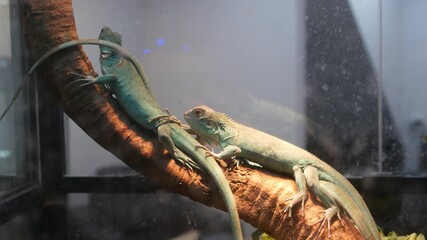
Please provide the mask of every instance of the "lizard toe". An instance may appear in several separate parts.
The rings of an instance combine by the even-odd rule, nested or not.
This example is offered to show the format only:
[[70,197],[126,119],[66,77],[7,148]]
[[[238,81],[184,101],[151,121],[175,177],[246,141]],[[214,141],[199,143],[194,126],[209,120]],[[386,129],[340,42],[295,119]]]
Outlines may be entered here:
[[317,231],[316,235],[314,239],[317,239],[322,231],[323,227],[324,227],[325,223],[327,223],[328,235],[328,239],[330,236],[330,227],[332,219],[335,215],[339,216],[338,218],[341,219],[341,218],[339,215],[339,210],[337,206],[332,206],[324,211],[324,214],[322,218],[312,224],[316,224],[320,222],[322,222],[321,223]]

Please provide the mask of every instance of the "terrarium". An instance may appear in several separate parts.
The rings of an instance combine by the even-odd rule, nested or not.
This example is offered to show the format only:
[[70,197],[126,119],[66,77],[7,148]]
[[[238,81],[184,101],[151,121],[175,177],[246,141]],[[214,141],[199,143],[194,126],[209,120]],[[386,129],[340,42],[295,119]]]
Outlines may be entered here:
[[140,0],[120,1],[92,0],[30,1],[0,0],[0,115],[0,239],[115,239],[380,239],[379,235],[394,231],[407,239],[425,239],[427,214],[427,113],[425,109],[427,82],[427,30],[423,26],[427,2],[419,0],[328,0],[212,1]]

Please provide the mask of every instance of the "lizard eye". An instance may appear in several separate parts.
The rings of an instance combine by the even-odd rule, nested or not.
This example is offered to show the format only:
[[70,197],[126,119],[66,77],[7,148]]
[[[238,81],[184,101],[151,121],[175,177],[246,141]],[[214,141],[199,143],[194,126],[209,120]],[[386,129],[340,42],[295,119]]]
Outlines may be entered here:
[[105,50],[101,50],[101,57],[105,59],[111,58],[115,53],[116,52],[112,51],[104,49]]
[[107,59],[111,57],[111,54],[109,53],[102,53],[101,56],[103,59]]
[[194,112],[195,116],[197,117],[201,117],[202,115],[202,110],[198,109],[197,108]]

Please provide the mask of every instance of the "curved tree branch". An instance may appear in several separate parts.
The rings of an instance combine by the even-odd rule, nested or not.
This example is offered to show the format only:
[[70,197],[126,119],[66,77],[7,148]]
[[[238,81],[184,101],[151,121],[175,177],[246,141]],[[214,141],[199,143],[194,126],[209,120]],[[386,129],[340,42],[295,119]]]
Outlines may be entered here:
[[[224,210],[225,206],[220,195],[208,175],[198,172],[190,172],[172,160],[158,142],[154,134],[140,127],[128,117],[114,99],[95,86],[80,88],[74,81],[76,76],[71,73],[95,73],[87,57],[80,47],[75,47],[56,54],[45,62],[37,72],[39,78],[48,82],[59,103],[68,116],[92,138],[103,147],[112,153],[129,166],[160,186],[172,192],[178,193],[209,206]],[[296,193],[296,186],[293,180],[279,175],[258,169],[241,166],[233,170],[227,169],[222,161],[220,164],[224,171],[234,193],[241,219],[279,239],[309,239],[315,235],[320,224],[312,224],[320,218],[324,209],[319,201],[310,196],[305,207],[305,215],[303,215],[300,206],[295,207],[292,217],[282,220],[282,211],[286,205],[286,199]],[[71,0],[62,0],[28,1],[22,4],[22,21],[24,26],[25,38],[32,62],[50,49],[62,43],[78,38],[75,25]],[[363,239],[357,229],[344,217],[344,228],[337,220],[331,225],[332,239]],[[326,238],[327,231],[323,230],[320,239]]]

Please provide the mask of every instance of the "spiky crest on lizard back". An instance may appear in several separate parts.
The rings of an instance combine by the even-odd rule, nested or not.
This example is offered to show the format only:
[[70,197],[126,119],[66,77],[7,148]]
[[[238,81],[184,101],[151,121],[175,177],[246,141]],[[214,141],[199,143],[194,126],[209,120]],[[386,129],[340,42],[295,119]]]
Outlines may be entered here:
[[[227,131],[231,131],[235,132],[235,136],[237,137],[239,133],[238,134],[238,129],[246,128],[247,129],[251,131],[259,131],[255,129],[254,128],[244,124],[237,122],[233,119],[224,113],[218,112],[206,106],[202,105],[202,106],[197,107],[208,111],[207,112],[206,115],[208,116],[206,117],[211,116],[213,121],[215,122],[217,121],[223,123],[225,129],[226,127]],[[270,135],[270,137],[280,140],[282,140],[273,135]]]

